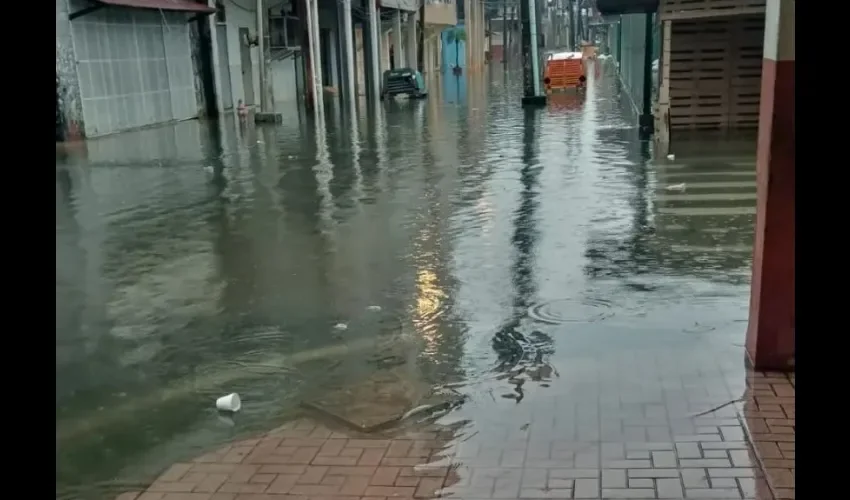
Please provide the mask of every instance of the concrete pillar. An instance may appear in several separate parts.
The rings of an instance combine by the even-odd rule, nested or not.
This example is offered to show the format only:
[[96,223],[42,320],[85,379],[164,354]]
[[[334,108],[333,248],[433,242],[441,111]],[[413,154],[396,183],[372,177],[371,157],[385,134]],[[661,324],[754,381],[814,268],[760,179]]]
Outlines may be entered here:
[[485,63],[485,52],[487,51],[486,40],[486,30],[487,26],[485,18],[485,8],[483,0],[477,0],[477,16],[478,38],[478,64],[480,68],[483,68]]
[[477,69],[479,65],[479,40],[478,11],[480,6],[476,0],[470,0],[470,18],[468,24],[468,41],[471,51],[471,56],[468,64],[469,70]]
[[256,29],[258,45],[258,60],[259,94],[259,111],[262,113],[268,112],[266,85],[268,74],[266,71],[267,61],[265,55],[265,49],[267,45],[266,32],[264,20],[264,9],[262,0],[256,0],[255,5],[256,25]]
[[478,66],[483,68],[486,61],[484,57],[484,53],[487,52],[487,22],[484,16],[484,2],[481,0],[477,0],[478,10]]
[[546,95],[541,92],[540,72],[539,67],[540,62],[538,54],[538,25],[536,17],[537,11],[535,0],[522,0],[520,14],[522,25],[521,43],[523,58],[523,92],[522,105],[546,105]]
[[390,60],[390,48],[393,44],[393,34],[391,30],[379,37],[381,59],[380,57],[379,73],[382,79],[383,72],[389,69],[395,63]]
[[418,33],[417,29],[418,23],[418,13],[409,13],[407,18],[406,33],[406,45],[405,49],[406,53],[406,66],[416,71],[418,65],[417,57],[418,53]]
[[[654,132],[656,156],[666,156],[669,152],[670,138],[669,121],[670,85],[669,81],[670,73],[671,42],[672,32],[672,21],[663,21],[662,26],[661,52],[659,74],[660,83],[658,103],[658,114],[655,118],[657,126]],[[608,44],[606,48],[606,53],[610,53],[613,29],[609,29]]]
[[366,70],[368,74],[366,79],[367,95],[371,100],[376,101],[379,99],[381,81],[380,76],[380,39],[379,35],[381,27],[377,8],[374,1],[371,0],[367,1],[368,49],[368,57],[366,57]]
[[[210,35],[212,66],[214,80],[213,85],[216,96],[216,109],[218,113],[224,112],[223,93],[221,86],[222,78],[222,69],[220,66],[220,57],[218,41],[218,32],[216,22],[215,15],[208,15],[203,22],[207,23]],[[215,8],[215,4],[214,0],[206,0],[209,7]]]
[[323,99],[324,95],[323,87],[322,74],[321,43],[319,14],[318,7],[318,0],[308,0],[307,4],[309,9],[308,20],[310,31],[311,59],[313,74],[313,84],[315,104],[315,109],[321,119],[324,115],[324,103]]
[[433,38],[433,43],[431,46],[433,57],[431,63],[434,70],[435,74],[440,74],[443,70],[443,60],[445,48],[444,48],[442,40],[442,34],[439,30]]
[[433,40],[426,35],[424,40],[423,55],[423,76],[430,76],[433,72],[433,62],[434,58],[433,49]]
[[280,116],[274,112],[274,104],[273,85],[271,73],[271,57],[268,12],[262,0],[257,0],[255,5],[256,23],[256,29],[258,40],[258,70],[259,80],[258,84],[259,94],[259,110],[255,115],[255,120],[259,122],[275,122],[279,120]]
[[343,69],[342,73],[343,81],[343,96],[353,105],[356,101],[356,72],[353,35],[353,27],[351,5],[351,0],[342,0],[341,8],[342,12],[340,26],[342,41],[342,63]]
[[474,17],[474,7],[473,0],[466,0],[465,4],[464,21],[464,29],[466,34],[465,49],[465,61],[466,69],[465,74],[472,70],[475,58],[474,39],[475,20]]
[[643,138],[648,138],[654,131],[654,118],[652,112],[652,102],[653,98],[652,91],[652,62],[654,54],[653,43],[653,14],[644,14],[644,42],[643,69],[642,73],[643,77],[642,90],[641,114],[639,118],[640,132]]
[[[354,46],[354,50],[352,56],[352,63],[351,70],[353,81],[355,100],[359,100],[361,94],[365,95],[365,87],[361,88],[361,85],[365,84],[365,79],[361,84],[361,77],[365,78],[365,63],[363,59],[365,50],[365,41],[367,37],[363,37],[362,27],[355,25],[352,40]],[[358,43],[360,47],[358,51]]]
[[435,75],[439,74],[442,70],[443,60],[443,52],[441,36],[441,32],[439,31],[432,37],[431,50],[432,57],[429,63]]
[[474,54],[473,65],[475,69],[481,69],[483,58],[484,33],[483,26],[483,8],[480,0],[472,0],[474,25],[473,42]]
[[339,97],[344,100],[345,64],[345,48],[344,43],[343,14],[345,8],[341,0],[336,3],[334,11],[335,15],[335,22],[333,26],[333,37],[335,41],[336,61],[335,69],[338,79],[335,83]]
[[480,65],[480,38],[481,36],[479,22],[479,13],[480,5],[478,1],[474,0],[470,0],[471,8],[471,14],[470,25],[471,31],[469,34],[470,46],[472,50],[472,57],[470,60],[470,69],[477,69]]
[[338,30],[332,29],[329,32],[329,40],[328,55],[330,59],[329,64],[330,73],[329,76],[329,82],[325,85],[330,85],[338,88],[340,84],[339,65],[338,34]]
[[362,59],[360,62],[363,75],[363,95],[367,96],[367,98],[371,99],[370,93],[372,73],[371,71],[372,49],[371,28],[371,24],[368,18],[361,23],[361,37],[362,49],[361,53]]
[[465,56],[464,61],[467,71],[471,69],[474,52],[472,48],[472,40],[473,36],[472,33],[473,23],[471,14],[472,12],[472,0],[465,0],[464,5],[464,30],[466,35],[465,48]]
[[756,370],[788,370],[794,368],[795,348],[795,135],[794,124],[795,102],[795,0],[767,0],[757,156],[757,211],[749,321],[746,346],[749,359]]
[[396,69],[404,67],[404,49],[402,45],[402,11],[396,10],[393,17],[392,40],[393,53],[392,55],[393,59],[392,63]]

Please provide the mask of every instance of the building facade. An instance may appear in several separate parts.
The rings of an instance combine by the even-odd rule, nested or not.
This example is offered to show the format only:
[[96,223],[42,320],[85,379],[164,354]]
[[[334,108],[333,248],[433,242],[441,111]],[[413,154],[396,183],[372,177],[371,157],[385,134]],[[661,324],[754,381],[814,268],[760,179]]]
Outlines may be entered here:
[[424,75],[434,75],[440,72],[443,65],[442,61],[443,39],[442,32],[447,28],[455,26],[458,20],[458,7],[454,0],[425,0],[424,11],[424,17],[423,56],[422,66]]
[[57,138],[101,136],[132,129],[196,117],[206,112],[208,101],[215,96],[210,80],[211,69],[204,53],[204,38],[210,36],[204,25],[206,15],[214,11],[208,5],[187,0],[101,0],[90,2],[79,0],[56,0],[57,44],[56,49],[57,97]]

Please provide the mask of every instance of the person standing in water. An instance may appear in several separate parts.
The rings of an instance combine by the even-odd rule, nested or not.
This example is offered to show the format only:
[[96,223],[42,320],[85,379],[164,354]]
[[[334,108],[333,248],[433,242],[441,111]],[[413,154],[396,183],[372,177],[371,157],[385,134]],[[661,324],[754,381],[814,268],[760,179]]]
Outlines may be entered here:
[[248,110],[247,108],[241,99],[238,100],[237,110],[237,114],[241,122],[242,121],[246,121],[248,116]]

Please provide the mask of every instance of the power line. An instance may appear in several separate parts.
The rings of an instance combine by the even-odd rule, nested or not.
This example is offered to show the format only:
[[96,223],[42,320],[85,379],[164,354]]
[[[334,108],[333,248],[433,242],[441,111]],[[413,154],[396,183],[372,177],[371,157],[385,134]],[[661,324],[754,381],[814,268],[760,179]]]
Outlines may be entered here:
[[[235,0],[229,0],[229,3],[233,4],[238,8],[244,11],[252,13],[256,13],[256,5],[250,8],[242,6],[240,3]],[[283,4],[285,0],[282,0],[277,3],[272,5],[265,8],[269,9],[276,7]]]

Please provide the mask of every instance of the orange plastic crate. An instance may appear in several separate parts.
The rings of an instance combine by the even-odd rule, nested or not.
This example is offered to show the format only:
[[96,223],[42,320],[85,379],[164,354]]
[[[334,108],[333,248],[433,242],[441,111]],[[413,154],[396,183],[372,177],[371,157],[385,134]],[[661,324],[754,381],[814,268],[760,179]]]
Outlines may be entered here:
[[558,91],[577,87],[579,82],[579,78],[584,74],[584,67],[582,58],[578,57],[567,58],[555,56],[550,56],[546,63],[543,80],[546,92]]

